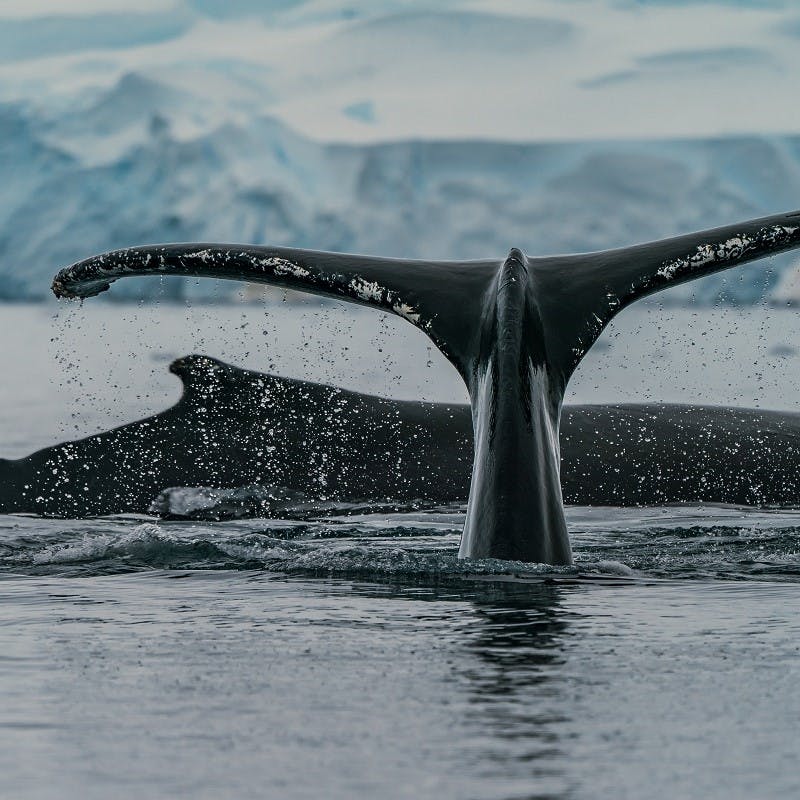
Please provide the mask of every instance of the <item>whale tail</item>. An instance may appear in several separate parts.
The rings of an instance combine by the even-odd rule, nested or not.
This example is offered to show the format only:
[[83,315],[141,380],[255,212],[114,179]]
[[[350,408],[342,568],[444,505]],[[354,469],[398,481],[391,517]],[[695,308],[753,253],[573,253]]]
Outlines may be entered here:
[[472,409],[475,448],[469,504],[460,553],[466,557],[494,557],[569,564],[571,557],[561,498],[558,435],[561,404],[568,380],[587,351],[616,313],[641,297],[672,285],[800,246],[800,211],[626,248],[587,254],[530,258],[514,248],[504,260],[441,262],[402,260],[285,248],[208,244],[161,245],[133,248],[96,256],[59,272],[52,285],[58,297],[86,297],[105,291],[113,281],[125,276],[158,275],[200,276],[267,283],[377,307],[400,316],[423,330],[458,370],[468,387]]
[[[732,225],[642,244],[600,252],[539,259],[543,293],[554,319],[562,321],[556,327],[563,332],[553,350],[553,358],[562,363],[568,377],[611,319],[634,301],[664,289],[769,256],[800,247],[800,211],[766,217]],[[564,308],[571,309],[568,320],[563,320]]]

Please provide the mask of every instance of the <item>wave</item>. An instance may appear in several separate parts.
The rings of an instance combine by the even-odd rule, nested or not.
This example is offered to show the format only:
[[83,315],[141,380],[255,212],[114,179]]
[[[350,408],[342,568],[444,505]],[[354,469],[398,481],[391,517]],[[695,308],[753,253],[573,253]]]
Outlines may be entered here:
[[76,576],[117,574],[151,570],[259,570],[286,576],[352,579],[413,585],[486,580],[625,583],[658,580],[713,580],[800,581],[800,515],[796,511],[743,509],[732,507],[687,507],[635,509],[573,507],[567,510],[576,564],[565,569],[513,561],[457,559],[464,509],[457,505],[430,510],[342,515],[310,519],[251,519],[220,522],[164,521],[141,516],[69,521],[20,516],[0,516],[0,573]]

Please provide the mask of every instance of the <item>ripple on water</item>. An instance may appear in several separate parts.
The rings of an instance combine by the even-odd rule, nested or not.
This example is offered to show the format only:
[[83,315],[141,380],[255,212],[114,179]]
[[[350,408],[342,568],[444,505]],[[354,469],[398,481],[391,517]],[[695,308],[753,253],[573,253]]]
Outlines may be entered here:
[[568,514],[576,564],[565,569],[495,559],[462,561],[456,557],[464,507],[451,506],[429,510],[292,520],[239,520],[227,522],[155,521],[146,517],[116,517],[91,520],[58,520],[19,516],[0,516],[0,569],[5,572],[72,575],[109,574],[152,569],[257,569],[288,575],[348,576],[407,582],[455,580],[485,576],[527,579],[566,579],[580,575],[650,579],[718,578],[748,580],[800,581],[800,512],[719,507],[679,507],[632,509],[606,508],[570,508]]

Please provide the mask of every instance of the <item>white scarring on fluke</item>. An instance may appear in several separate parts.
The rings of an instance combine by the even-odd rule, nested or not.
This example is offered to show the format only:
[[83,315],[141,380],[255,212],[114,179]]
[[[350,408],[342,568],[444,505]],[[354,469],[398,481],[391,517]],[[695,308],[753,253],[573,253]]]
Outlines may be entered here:
[[306,268],[282,258],[278,257],[268,257],[261,259],[257,259],[253,262],[258,264],[265,269],[270,269],[277,276],[281,276],[290,275],[299,278],[307,278],[312,275]]
[[387,290],[376,282],[372,282],[357,277],[350,280],[349,287],[361,300],[389,306],[393,312],[416,325],[420,325],[420,315],[416,309],[399,299],[394,292]]
[[198,259],[204,263],[214,263],[217,259],[217,254],[211,250],[207,249],[202,249],[189,254],[188,257]]
[[770,228],[763,228],[753,236],[741,234],[731,238],[722,243],[701,245],[697,247],[695,253],[684,258],[668,261],[657,271],[657,275],[667,280],[674,278],[676,274],[685,271],[692,271],[707,264],[717,262],[723,263],[740,257],[745,253],[760,243],[784,239],[795,233],[799,227],[790,227],[778,225]]
[[[350,280],[349,289],[353,291],[357,297],[367,302],[376,303],[389,306],[393,312],[416,325],[420,325],[420,315],[415,308],[399,299],[394,292],[386,289],[376,282],[357,277]],[[239,257],[248,259],[251,263],[277,276],[291,276],[302,279],[311,277],[311,272],[304,267],[283,258],[275,256],[260,258],[254,258],[250,253],[242,252]],[[213,263],[219,258],[220,254],[208,249],[202,249],[189,254],[189,257],[198,259],[206,264]]]
[[[239,257],[247,260],[252,264],[259,267],[264,271],[280,277],[288,275],[299,278],[307,278],[312,275],[307,269],[286,259],[276,256],[257,258],[246,252],[240,252]],[[189,258],[197,258],[205,264],[212,264],[220,260],[220,256],[224,255],[223,261],[230,256],[230,252],[222,254],[208,249],[203,249],[187,254]]]

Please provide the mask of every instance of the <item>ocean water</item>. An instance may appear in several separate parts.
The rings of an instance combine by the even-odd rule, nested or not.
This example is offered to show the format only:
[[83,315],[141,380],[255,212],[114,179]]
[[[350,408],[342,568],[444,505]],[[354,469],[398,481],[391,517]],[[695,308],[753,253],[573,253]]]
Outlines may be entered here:
[[67,522],[13,516],[0,519],[0,663],[4,701],[0,713],[0,782],[3,796],[19,798],[108,797],[373,797],[395,798],[794,797],[800,790],[796,732],[800,709],[800,514],[727,508],[569,509],[576,567],[556,569],[506,562],[460,562],[455,558],[463,509],[454,507],[429,512],[337,518],[303,524],[265,520],[194,524],[127,518]]
[[[800,795],[797,729],[800,703],[800,510],[723,507],[570,508],[567,515],[577,564],[561,569],[511,562],[456,559],[464,507],[455,505],[421,512],[344,514],[309,520],[165,521],[143,516],[80,520],[40,519],[24,515],[0,516],[0,797],[19,798],[498,798],[790,798]],[[53,437],[166,405],[160,389],[134,391],[142,372],[164,373],[164,360],[147,361],[145,353],[181,346],[174,314],[125,336],[127,313],[105,307],[97,318],[68,323],[22,309],[12,321],[20,356],[3,355],[6,438],[20,454]],[[689,375],[679,342],[663,343],[662,374],[674,363],[690,392],[702,388],[698,374]],[[373,372],[359,366],[361,386],[412,391],[391,376],[411,370],[399,357],[382,388]],[[98,386],[98,339],[108,351],[104,358],[137,364],[125,379],[111,370]],[[763,386],[781,371],[787,376],[781,390],[790,402],[792,354],[784,354],[773,372],[757,368]],[[769,325],[758,323],[746,346],[770,348]],[[216,349],[206,334],[207,353],[247,362],[243,348]],[[421,390],[435,385],[435,367],[416,374]],[[732,329],[727,315],[709,326],[725,339]],[[595,364],[622,347],[614,338]],[[706,389],[724,400],[724,379]],[[105,409],[115,392],[121,398],[115,412]],[[788,317],[773,327],[786,337]]]

